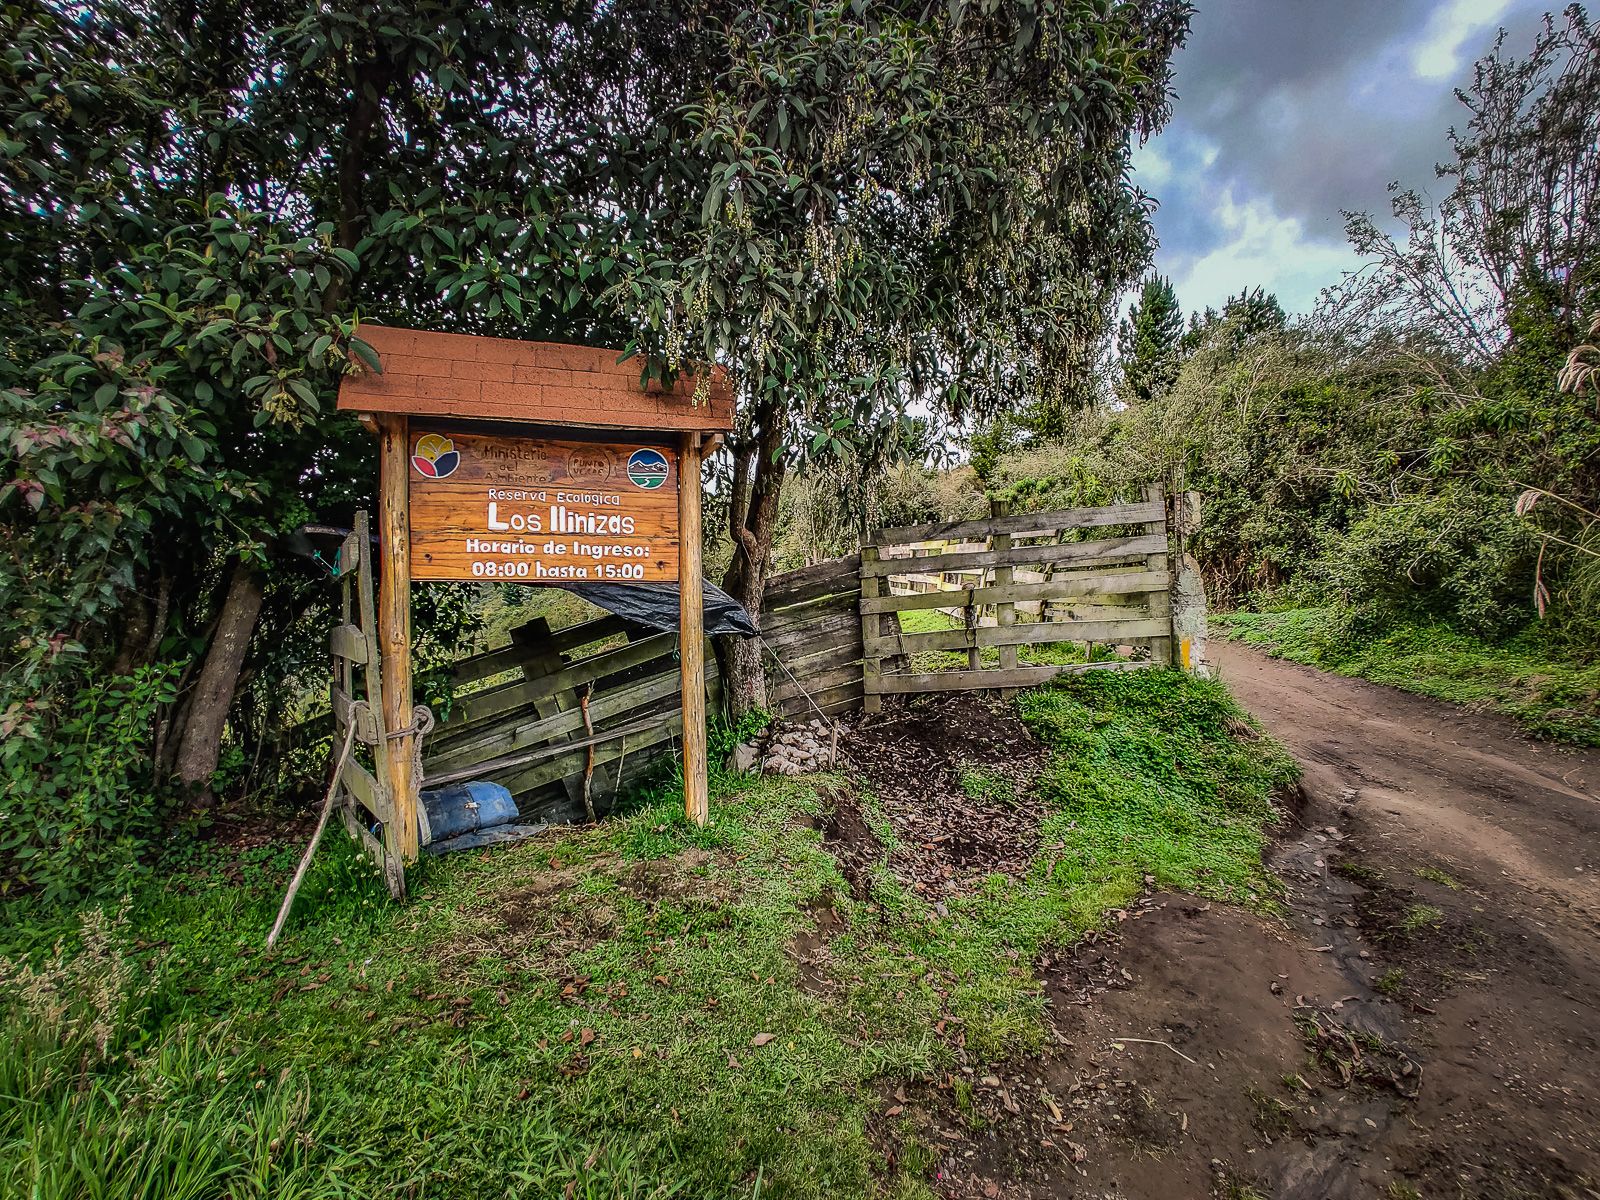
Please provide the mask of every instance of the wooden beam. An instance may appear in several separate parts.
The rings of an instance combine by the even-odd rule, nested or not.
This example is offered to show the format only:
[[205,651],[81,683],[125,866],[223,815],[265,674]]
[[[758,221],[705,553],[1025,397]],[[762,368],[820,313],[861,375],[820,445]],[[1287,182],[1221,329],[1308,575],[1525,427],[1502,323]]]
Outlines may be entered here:
[[863,651],[867,657],[935,651],[960,651],[975,647],[1039,644],[1063,641],[1086,641],[1123,643],[1125,638],[1170,635],[1170,616],[1113,620],[1037,622],[1005,627],[994,626],[866,638]]
[[[1001,628],[1015,625],[1016,615],[1014,603],[1007,601],[996,605],[996,625]],[[1014,644],[1002,644],[999,651],[999,666],[1003,669],[1015,669],[1018,665],[1017,649]],[[997,565],[994,571],[993,580],[994,588],[999,589],[1012,585],[1014,568],[1008,565]],[[997,551],[1011,550],[1011,536],[1004,532],[997,532],[993,539],[993,548]],[[996,518],[1006,518],[1009,514],[1010,506],[1008,501],[993,501],[991,514]]]
[[680,612],[679,647],[681,669],[685,810],[689,822],[703,827],[709,820],[709,799],[707,762],[701,524],[701,480],[702,438],[699,433],[686,433],[681,438],[678,509],[680,550],[679,567]]
[[1066,529],[1101,527],[1113,525],[1140,525],[1164,518],[1164,508],[1147,502],[1051,512],[992,516],[987,519],[935,523],[918,526],[879,529],[872,531],[865,544],[880,547],[939,540],[958,541],[976,541],[1000,534],[1038,536]]
[[[408,504],[409,438],[408,419],[405,415],[381,414],[380,419],[380,499],[379,532],[381,567],[379,578],[378,624],[382,663],[382,703],[384,728],[389,733],[412,725],[412,693],[410,577],[410,537]],[[416,861],[419,849],[413,770],[414,735],[389,740],[385,766],[394,819],[384,825],[387,850],[408,865]]]
[[877,681],[880,692],[887,694],[955,690],[1001,689],[1036,686],[1060,675],[1077,674],[1092,670],[1125,670],[1150,669],[1152,662],[1121,661],[1053,666],[1021,667],[1010,670],[959,670],[922,674],[884,675]]
[[1138,571],[1112,574],[1059,575],[1046,582],[1020,582],[1004,587],[944,590],[906,595],[886,596],[858,601],[861,613],[916,610],[935,608],[964,607],[970,604],[997,604],[1059,599],[1082,596],[1133,594],[1166,590],[1169,584],[1168,571]]
[[[1171,622],[1172,609],[1170,592],[1165,588],[1148,597],[1148,610],[1152,618],[1160,618],[1166,620],[1168,637],[1164,643],[1152,644],[1152,659],[1160,665],[1170,665],[1173,660],[1173,644]],[[1146,533],[1160,535],[1165,543],[1165,504],[1162,484],[1158,482],[1146,486],[1145,495],[1147,503],[1161,514],[1146,525]],[[1169,546],[1164,546],[1145,560],[1147,569],[1167,571],[1169,567]]]
[[333,654],[357,664],[365,664],[369,659],[366,637],[361,629],[351,624],[343,624],[333,628],[330,635],[330,646]]
[[863,671],[864,693],[863,711],[870,714],[880,711],[881,707],[879,680],[882,668],[881,657],[865,650],[865,645],[869,636],[879,633],[881,619],[877,612],[868,610],[867,605],[880,597],[880,591],[887,591],[887,582],[868,570],[880,565],[878,549],[864,546],[860,552],[860,581],[862,614],[860,619],[864,653]]
[[[1168,552],[1166,535],[1146,535],[1083,542],[1019,547],[1004,551],[987,551],[939,555],[911,561],[926,572],[944,572],[996,566],[1002,563],[1013,565],[1048,562],[1074,567],[1096,566],[1141,559]],[[861,570],[864,585],[868,578],[902,574],[907,560],[882,559],[868,560],[864,554]]]

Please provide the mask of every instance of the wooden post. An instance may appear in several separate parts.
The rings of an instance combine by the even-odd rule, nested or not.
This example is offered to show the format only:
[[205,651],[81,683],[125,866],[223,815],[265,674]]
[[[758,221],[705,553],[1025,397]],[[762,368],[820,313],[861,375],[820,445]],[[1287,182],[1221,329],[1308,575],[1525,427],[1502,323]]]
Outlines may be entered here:
[[[1148,608],[1149,616],[1170,618],[1172,610],[1170,593],[1164,590],[1150,594]],[[1170,665],[1173,661],[1173,637],[1152,639],[1151,648],[1153,661],[1160,665]],[[1145,564],[1148,571],[1170,571],[1173,566],[1167,551],[1148,556]],[[1164,486],[1158,482],[1147,485],[1144,492],[1145,500],[1150,503],[1159,504],[1164,500]],[[1145,533],[1155,535],[1167,534],[1167,526],[1164,516],[1157,521],[1146,523]]]
[[[1015,605],[1009,602],[997,604],[996,624],[999,629],[1009,627],[1015,624]],[[1014,645],[1001,645],[999,649],[999,669],[1012,669],[1018,666],[1018,647]],[[1014,567],[997,565],[994,570],[994,585],[998,587],[1010,585],[1014,580]],[[991,506],[991,517],[1009,516],[1011,507],[1008,501],[992,501]],[[998,552],[1011,549],[1011,537],[1007,534],[998,534],[993,537],[992,548]]]
[[[378,605],[379,638],[382,658],[381,688],[384,729],[391,732],[412,726],[411,609],[410,605],[409,446],[408,418],[404,415],[380,414],[380,495],[379,536],[381,560]],[[413,735],[388,741],[385,775],[396,818],[384,828],[387,851],[409,866],[417,860],[419,840],[413,773]]]
[[[879,712],[881,708],[881,686],[882,660],[869,650],[865,653],[863,661],[863,710],[866,714]],[[887,587],[887,583],[879,577],[861,575],[860,580],[861,594],[864,599],[877,599]],[[862,618],[863,641],[880,633],[881,627],[880,617],[876,614],[864,614]],[[864,546],[860,551],[861,562],[865,564],[879,561],[879,552],[876,547]]]
[[679,641],[682,698],[685,813],[690,822],[703,826],[709,819],[709,805],[704,664],[705,649],[703,607],[701,523],[701,483],[702,441],[700,433],[682,434],[679,468],[679,541],[680,632]]

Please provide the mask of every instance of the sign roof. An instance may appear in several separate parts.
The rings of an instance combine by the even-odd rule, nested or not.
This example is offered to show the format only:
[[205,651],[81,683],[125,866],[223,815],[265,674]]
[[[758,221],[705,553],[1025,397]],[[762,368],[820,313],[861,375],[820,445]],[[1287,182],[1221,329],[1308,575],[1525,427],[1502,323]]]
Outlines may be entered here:
[[342,410],[535,423],[554,426],[720,432],[732,429],[733,396],[723,371],[715,367],[701,404],[694,403],[699,380],[682,376],[670,392],[653,382],[648,390],[639,388],[639,362],[617,363],[618,350],[404,329],[362,324],[358,335],[377,350],[383,371],[344,377],[337,405]]

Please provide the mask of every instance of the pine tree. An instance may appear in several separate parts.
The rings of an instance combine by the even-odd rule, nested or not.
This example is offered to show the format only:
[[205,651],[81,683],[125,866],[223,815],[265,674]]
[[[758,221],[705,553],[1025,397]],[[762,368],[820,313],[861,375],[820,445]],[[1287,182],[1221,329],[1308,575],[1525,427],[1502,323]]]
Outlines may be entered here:
[[1170,279],[1153,274],[1144,281],[1139,302],[1134,305],[1119,327],[1118,350],[1123,372],[1119,395],[1125,402],[1147,400],[1169,387],[1176,380],[1179,364],[1179,343],[1184,331],[1183,315]]

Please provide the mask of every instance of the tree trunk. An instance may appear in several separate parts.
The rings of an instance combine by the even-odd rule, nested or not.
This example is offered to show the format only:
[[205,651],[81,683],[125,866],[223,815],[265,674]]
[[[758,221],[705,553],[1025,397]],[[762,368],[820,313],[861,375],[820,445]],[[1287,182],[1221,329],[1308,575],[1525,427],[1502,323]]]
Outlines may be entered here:
[[[752,437],[734,446],[734,478],[729,510],[730,533],[736,550],[722,586],[759,623],[778,515],[780,494],[788,465],[782,454],[784,420],[774,405],[763,405],[754,416]],[[730,719],[736,722],[752,710],[768,708],[762,643],[755,638],[718,637],[717,652]]]
[[217,626],[188,712],[176,758],[176,770],[183,783],[201,785],[202,805],[210,805],[209,781],[217,767],[222,737],[242,666],[265,596],[261,581],[247,564],[241,563],[235,567]]

